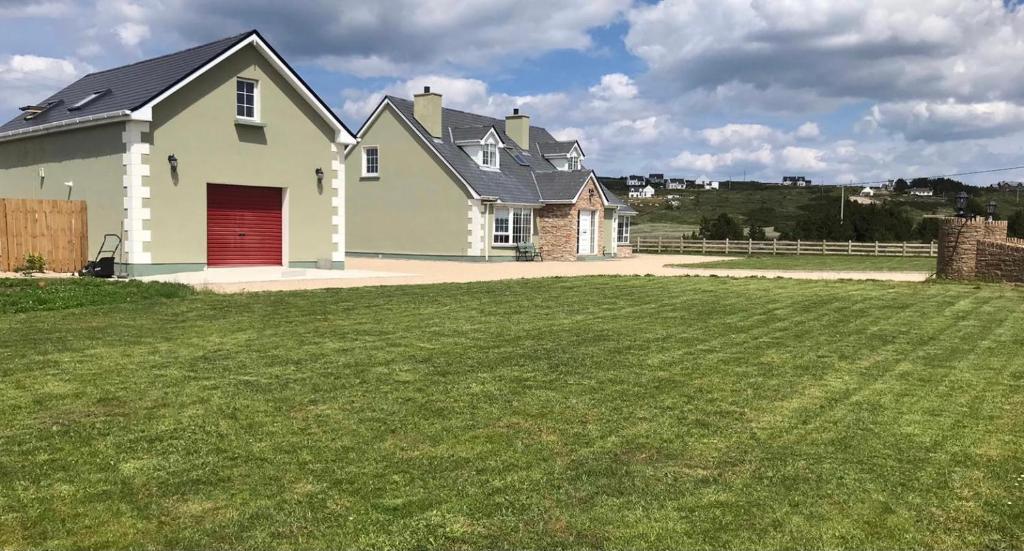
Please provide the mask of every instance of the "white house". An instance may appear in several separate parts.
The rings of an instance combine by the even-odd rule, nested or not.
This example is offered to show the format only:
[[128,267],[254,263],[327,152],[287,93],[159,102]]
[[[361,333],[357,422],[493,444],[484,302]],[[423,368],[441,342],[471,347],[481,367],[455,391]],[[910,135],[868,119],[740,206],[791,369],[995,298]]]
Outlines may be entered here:
[[631,187],[628,193],[628,197],[633,198],[650,198],[655,196],[655,190],[651,185],[647,185],[642,188]]
[[860,191],[860,196],[865,197],[872,197],[876,194],[875,193],[873,189],[869,187],[865,187]]
[[906,190],[909,195],[925,197],[930,197],[934,194],[932,189],[928,188],[913,188]]

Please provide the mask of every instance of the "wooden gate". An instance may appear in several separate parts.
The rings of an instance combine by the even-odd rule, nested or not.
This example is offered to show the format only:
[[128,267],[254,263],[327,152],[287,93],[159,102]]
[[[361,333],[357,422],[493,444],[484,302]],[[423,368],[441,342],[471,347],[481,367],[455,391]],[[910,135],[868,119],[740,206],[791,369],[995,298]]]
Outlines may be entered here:
[[20,199],[0,199],[0,271],[13,271],[24,264],[25,255],[38,254],[46,260],[46,270],[58,272],[74,272],[84,267],[88,256],[87,208],[85,201]]

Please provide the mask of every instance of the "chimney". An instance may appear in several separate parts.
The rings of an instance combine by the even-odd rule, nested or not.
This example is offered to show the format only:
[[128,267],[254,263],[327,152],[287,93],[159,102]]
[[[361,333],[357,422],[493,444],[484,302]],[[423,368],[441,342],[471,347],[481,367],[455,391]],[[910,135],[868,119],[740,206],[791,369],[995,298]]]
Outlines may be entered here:
[[432,93],[429,86],[425,86],[423,93],[414,95],[414,118],[429,132],[431,136],[438,139],[442,137],[442,94]]
[[506,117],[505,133],[523,149],[529,150],[530,146],[529,140],[530,118],[528,115],[521,115],[519,108],[515,108],[512,115]]

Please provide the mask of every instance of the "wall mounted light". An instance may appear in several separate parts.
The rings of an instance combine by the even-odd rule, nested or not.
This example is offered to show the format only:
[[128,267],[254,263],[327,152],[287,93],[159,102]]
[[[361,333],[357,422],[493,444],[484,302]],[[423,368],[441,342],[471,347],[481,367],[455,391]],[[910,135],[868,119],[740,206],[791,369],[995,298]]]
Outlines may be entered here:
[[321,167],[320,169],[318,166],[315,171],[316,178],[317,180],[317,184],[322,184],[325,174]]
[[167,157],[171,170],[176,173],[178,166],[178,161],[177,157],[173,154],[171,154]]
[[958,216],[962,218],[966,217],[966,208],[968,200],[968,196],[966,192],[960,191],[956,196],[955,200]]

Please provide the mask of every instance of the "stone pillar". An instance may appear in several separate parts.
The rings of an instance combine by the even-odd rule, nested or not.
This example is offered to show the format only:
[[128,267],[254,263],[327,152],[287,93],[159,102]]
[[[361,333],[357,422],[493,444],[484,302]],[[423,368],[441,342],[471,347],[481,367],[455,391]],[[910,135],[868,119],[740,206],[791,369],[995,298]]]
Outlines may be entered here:
[[959,218],[945,218],[941,221],[938,240],[939,248],[938,252],[937,273],[939,277],[958,280],[974,279],[977,274],[977,253],[979,241],[1005,241],[1007,237],[1007,221],[990,222],[982,218],[969,219]]

